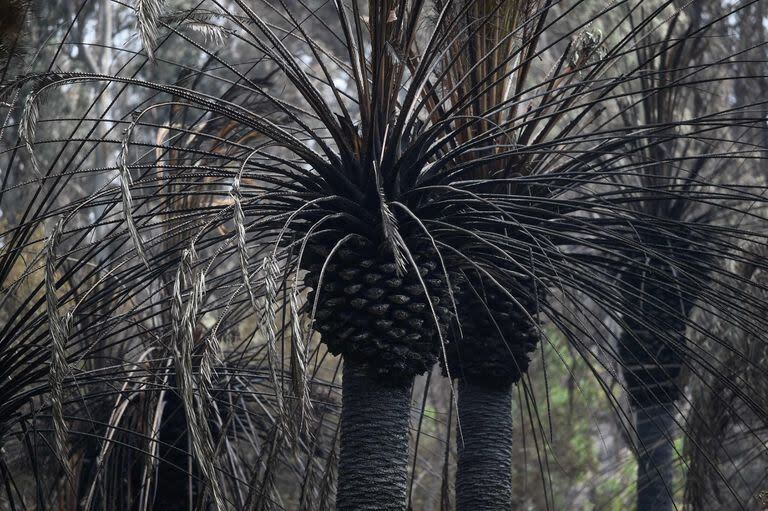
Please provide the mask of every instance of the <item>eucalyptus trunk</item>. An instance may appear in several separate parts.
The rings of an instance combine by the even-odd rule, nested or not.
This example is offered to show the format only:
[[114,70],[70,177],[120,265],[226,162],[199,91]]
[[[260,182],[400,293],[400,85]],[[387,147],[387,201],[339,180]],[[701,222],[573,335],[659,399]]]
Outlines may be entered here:
[[462,511],[507,510],[512,508],[512,411],[511,384],[495,387],[473,384],[461,379],[458,386],[458,407],[459,429],[457,434],[458,460],[456,480],[456,498],[457,510]]
[[674,427],[673,417],[667,407],[660,405],[653,405],[637,409],[636,414],[636,425],[638,441],[637,498],[637,511],[670,511],[674,508],[673,499],[673,461],[674,449],[672,436]]
[[363,365],[346,360],[344,368],[342,386],[343,395],[342,403],[338,484],[336,504],[338,511],[405,510],[407,496],[410,400],[413,379],[398,385],[371,376]]

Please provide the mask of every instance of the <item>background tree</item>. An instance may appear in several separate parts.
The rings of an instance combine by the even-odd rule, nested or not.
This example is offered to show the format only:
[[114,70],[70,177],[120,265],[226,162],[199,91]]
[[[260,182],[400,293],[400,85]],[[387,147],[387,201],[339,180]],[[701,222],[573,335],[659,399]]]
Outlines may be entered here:
[[[617,266],[622,269],[618,274],[623,286],[624,315],[618,352],[634,419],[638,453],[638,509],[673,509],[673,468],[677,405],[684,388],[682,373],[687,364],[686,352],[695,348],[686,346],[686,327],[691,311],[701,291],[711,287],[708,281],[715,278],[708,258],[715,258],[716,245],[729,243],[713,233],[704,238],[698,236],[695,226],[708,223],[715,225],[723,220],[723,203],[713,207],[689,198],[702,192],[701,183],[716,182],[724,172],[726,163],[710,156],[717,142],[713,141],[704,146],[684,133],[681,137],[661,133],[635,139],[629,158],[646,162],[635,175],[623,179],[632,190],[643,189],[644,198],[629,205],[637,215],[656,218],[660,222],[653,230],[637,229],[635,222],[628,223],[628,236],[653,249],[653,254],[644,249],[626,251]],[[647,125],[675,125],[687,109],[695,119],[706,116],[713,107],[698,90],[673,86],[693,70],[705,75],[706,62],[711,57],[703,43],[699,16],[692,24],[672,22],[656,45],[668,45],[678,38],[683,42],[656,58],[648,59],[649,48],[638,48],[637,61],[647,62],[648,75],[643,89],[655,91],[642,98],[640,104],[622,111],[624,122],[629,123],[641,117]],[[677,278],[670,282],[669,275]]]

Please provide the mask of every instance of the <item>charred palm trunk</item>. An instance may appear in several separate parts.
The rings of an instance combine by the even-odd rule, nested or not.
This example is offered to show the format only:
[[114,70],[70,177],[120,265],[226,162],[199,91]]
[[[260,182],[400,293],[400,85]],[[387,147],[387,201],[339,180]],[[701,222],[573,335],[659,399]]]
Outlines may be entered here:
[[[154,494],[154,509],[159,509],[163,511],[186,511],[194,507],[194,479],[190,473],[189,433],[183,404],[178,394],[173,390],[169,390],[166,394],[162,420],[159,433],[160,447],[158,452],[157,481]],[[176,388],[176,378],[171,379],[172,389]]]
[[637,409],[635,417],[638,440],[638,467],[637,476],[638,496],[637,511],[646,510],[671,511],[673,508],[672,489],[673,473],[673,455],[674,451],[672,442],[673,426],[673,419],[669,410],[660,405],[656,405]]
[[412,379],[404,385],[384,383],[368,374],[363,365],[356,363],[346,363],[344,369],[337,507],[338,511],[405,509],[406,505],[410,395]]
[[315,326],[331,353],[343,355],[344,363],[337,506],[338,510],[405,510],[406,493],[410,391],[415,375],[429,370],[436,360],[440,345],[438,331],[447,321],[447,288],[430,250],[414,251],[418,270],[407,268],[399,271],[390,253],[361,238],[355,238],[348,245],[331,255],[325,247],[333,246],[332,241],[310,248],[315,253],[307,258],[305,283],[313,289],[309,296],[310,307],[316,303]]
[[458,461],[456,483],[456,499],[457,509],[464,510],[476,509],[481,510],[511,509],[512,505],[511,467],[512,463],[512,443],[511,384],[505,385],[488,386],[471,383],[461,378],[458,387],[458,411],[460,431],[457,436],[458,452]]
[[678,381],[682,364],[679,351],[660,335],[654,335],[642,326],[636,326],[632,331],[634,337],[627,333],[621,337],[620,354],[631,407],[634,413],[637,436],[637,511],[663,511],[673,509],[672,493],[673,423],[671,412],[674,403],[679,395]]
[[515,290],[515,294],[524,298],[515,304],[509,297],[489,288],[483,289],[477,285],[470,285],[465,281],[458,288],[457,297],[461,335],[450,345],[448,353],[448,367],[451,377],[458,379],[458,405],[459,431],[457,435],[458,464],[456,478],[456,502],[458,511],[511,509],[513,504],[511,467],[512,459],[512,413],[511,388],[528,369],[529,361],[528,354],[534,350],[538,339],[537,331],[531,319],[531,311],[535,310],[535,299],[531,298],[530,287]]
[[[190,509],[192,505],[192,480],[189,469],[190,464],[189,439],[186,417],[181,398],[174,390],[169,390],[166,394],[166,400],[163,411],[163,417],[159,432],[160,447],[158,453],[159,458],[157,480],[154,502],[154,508],[166,511],[182,511]],[[171,383],[175,389],[175,377]]]
[[685,321],[691,306],[678,287],[662,278],[664,267],[659,262],[656,272],[639,276],[635,273],[626,274],[622,279],[630,292],[625,298],[626,309],[632,312],[625,315],[626,329],[620,339],[619,352],[631,408],[634,413],[638,444],[637,511],[664,511],[673,509],[673,477],[674,432],[672,416],[673,405],[680,395],[680,377],[684,358],[682,345],[685,341]]

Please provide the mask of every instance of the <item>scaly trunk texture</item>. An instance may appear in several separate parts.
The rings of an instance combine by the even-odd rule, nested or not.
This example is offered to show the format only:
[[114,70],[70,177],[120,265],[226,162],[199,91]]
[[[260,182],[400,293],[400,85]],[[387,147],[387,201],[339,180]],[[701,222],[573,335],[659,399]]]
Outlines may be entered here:
[[362,364],[345,361],[342,386],[343,387],[338,485],[336,502],[338,511],[406,510],[409,436],[409,420],[412,379],[405,385],[394,385],[371,376]]
[[463,511],[508,510],[512,508],[512,479],[511,475],[512,455],[512,400],[511,383],[504,386],[494,387],[472,384],[461,378],[458,387],[458,416],[460,423],[460,434],[457,434],[458,460],[456,483],[456,510]]
[[636,413],[636,425],[638,437],[638,469],[637,478],[638,494],[637,511],[670,511],[674,508],[672,496],[673,490],[673,456],[674,450],[672,442],[673,427],[674,425],[671,413],[664,405],[654,405],[638,409]]

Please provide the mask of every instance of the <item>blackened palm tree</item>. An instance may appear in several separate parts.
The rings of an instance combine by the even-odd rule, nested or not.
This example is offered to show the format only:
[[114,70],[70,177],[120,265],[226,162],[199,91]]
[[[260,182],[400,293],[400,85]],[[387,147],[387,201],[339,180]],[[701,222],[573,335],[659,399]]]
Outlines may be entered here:
[[[337,507],[341,509],[403,509],[406,505],[410,388],[416,374],[427,371],[440,355],[449,373],[461,376],[459,403],[468,438],[494,435],[499,445],[464,443],[462,480],[490,480],[501,498],[490,503],[468,484],[462,506],[476,509],[508,502],[510,384],[526,372],[527,354],[539,336],[536,314],[582,346],[589,340],[593,312],[581,302],[584,294],[616,316],[624,309],[616,296],[623,288],[613,279],[614,254],[631,250],[657,254],[651,241],[626,238],[616,229],[631,220],[645,233],[661,226],[657,219],[634,214],[628,206],[643,192],[628,193],[613,178],[636,172],[647,159],[625,166],[605,158],[634,150],[635,130],[662,135],[670,126],[625,124],[615,110],[616,99],[642,97],[646,64],[667,51],[651,44],[644,62],[626,59],[630,49],[647,44],[645,31],[666,20],[668,2],[630,24],[624,15],[625,1],[596,13],[576,12],[582,1],[561,10],[550,3],[446,3],[435,13],[422,1],[340,2],[318,13],[306,3],[266,3],[263,10],[244,0],[161,17],[149,0],[139,17],[147,54],[155,57],[157,67],[143,73],[144,56],[130,54],[131,65],[106,75],[52,67],[10,83],[8,98],[21,89],[24,105],[13,112],[25,120],[13,154],[26,152],[48,182],[63,186],[79,175],[120,177],[120,190],[95,191],[44,216],[92,209],[101,231],[93,250],[113,250],[121,262],[107,273],[121,293],[99,324],[119,333],[128,309],[143,312],[130,325],[129,342],[114,332],[122,347],[137,339],[163,354],[149,364],[151,380],[129,381],[131,391],[183,377],[179,386],[201,493],[217,506],[268,507],[276,500],[274,462],[284,445],[302,443],[310,423],[308,351],[310,340],[301,321],[303,307],[328,350],[344,358]],[[93,121],[87,110],[74,118],[112,126],[104,133],[57,135],[51,143],[65,147],[109,146],[119,158],[107,169],[78,160],[39,166],[47,139],[36,139],[34,118],[40,94],[55,95],[93,81],[128,92]],[[257,471],[233,474],[215,461],[225,453],[228,437],[216,437],[213,424],[231,424],[257,447]],[[160,30],[202,53],[207,64],[183,79],[166,77]],[[233,348],[222,367],[215,364],[218,338],[251,314],[260,318],[261,352]],[[258,73],[244,56],[205,48],[185,28],[234,39],[238,50],[250,49]],[[687,136],[705,138],[733,121],[683,116],[675,122],[699,131]],[[263,410],[270,441],[262,443],[249,422],[256,414],[241,398],[249,395]],[[156,112],[183,105],[185,114],[167,125]],[[217,413],[232,389],[242,385],[231,414]],[[269,73],[282,88],[278,93],[253,77]],[[273,399],[262,404],[258,380],[268,381]],[[498,466],[472,465],[476,453],[487,454]],[[213,392],[215,367],[220,367],[223,398]],[[587,25],[605,21],[607,43]],[[290,357],[290,377],[281,371],[280,349]],[[738,188],[733,192],[761,203],[766,199]],[[198,325],[207,313],[215,314],[212,328]],[[493,428],[482,402],[503,427]],[[90,258],[83,256],[76,264],[88,272]],[[228,126],[224,133],[210,127],[223,120]],[[76,251],[79,231],[67,235]]]
[[[606,179],[633,183],[623,205],[612,199],[605,204],[612,222],[626,213],[633,232],[624,236],[619,282],[599,282],[586,285],[599,295],[598,303],[623,311],[625,329],[617,353],[624,367],[640,445],[638,510],[670,506],[672,459],[672,405],[678,396],[687,317],[702,288],[711,290],[717,272],[713,254],[728,244],[713,227],[731,210],[745,207],[707,200],[707,186],[719,186],[718,177],[724,176],[723,161],[706,148],[716,137],[697,145],[696,125],[717,108],[703,99],[700,91],[692,94],[686,82],[692,76],[707,75],[709,52],[701,36],[714,27],[701,25],[702,6],[693,7],[687,30],[679,31],[678,17],[673,17],[661,39],[645,36],[647,44],[635,45],[633,78],[619,85],[622,92],[610,100],[594,102],[585,112],[608,108],[614,98],[623,130],[643,122],[637,137],[628,129],[617,146],[596,147],[610,155],[600,171]],[[559,61],[563,74],[550,78],[539,109],[515,119],[525,77],[536,70],[531,58],[513,66],[508,55],[538,56],[535,28],[546,23],[548,9],[535,2],[460,2],[451,5],[463,31],[455,26],[444,79],[458,103],[472,96],[461,112],[476,123],[455,137],[472,139],[475,151],[503,155],[497,162],[468,151],[459,161],[476,163],[470,176],[488,186],[490,176],[521,176],[536,178],[558,173],[557,158],[541,159],[501,149],[484,122],[509,131],[513,143],[525,144],[542,116],[547,119],[537,141],[555,145],[561,132],[546,136],[559,119],[560,108],[571,109],[573,99],[562,89],[584,87],[584,83],[568,77],[575,69],[586,81],[616,64],[610,57],[617,49],[600,40],[599,31],[583,32],[571,41],[572,58]],[[457,499],[458,509],[498,509],[512,506],[510,477],[511,435],[510,386],[524,375],[539,337],[534,319],[540,307],[541,289],[556,278],[536,271],[526,260],[516,262],[521,274],[502,294],[471,269],[454,279],[457,310],[456,340],[447,348],[446,373],[459,379],[458,396],[459,413]],[[530,183],[506,179],[494,190],[524,203],[531,195]],[[522,220],[514,230],[505,225],[489,235],[507,236],[522,245],[539,243]],[[571,138],[596,136],[608,123],[565,132]],[[604,239],[573,248],[578,252],[591,245],[608,255],[618,240]],[[528,204],[546,219],[549,206],[531,200]],[[676,133],[663,131],[665,126],[675,127]],[[570,160],[563,168],[579,168]],[[619,304],[608,296],[623,296]],[[512,41],[516,35],[522,42],[518,47]],[[566,214],[579,214],[577,205]],[[534,166],[546,160],[547,169]],[[617,168],[616,161],[631,162]],[[561,197],[558,189],[550,198]]]
[[[480,271],[463,265],[464,270],[453,278],[457,315],[451,333],[451,341],[442,364],[444,374],[456,380],[459,433],[457,437],[456,509],[508,509],[512,507],[512,385],[518,382],[529,367],[528,354],[535,350],[539,335],[533,317],[536,313],[535,281],[522,271],[504,293]],[[536,1],[437,3],[438,9],[447,9],[453,22],[443,28],[453,38],[445,57],[443,81],[458,111],[468,119],[477,119],[455,134],[457,144],[475,144],[475,149],[456,159],[456,163],[467,164],[481,156],[484,148],[489,154],[504,153],[493,133],[501,126],[508,129],[514,126],[515,111],[510,102],[521,95],[524,82],[519,79],[513,88],[510,81],[527,73],[531,62],[518,66],[515,56],[536,52],[535,30],[546,14],[539,11],[544,4]],[[509,175],[507,158],[481,164],[467,175],[471,178],[487,180],[489,184],[477,191],[515,195],[524,190],[527,185],[505,181],[494,186],[490,180]],[[489,224],[480,228],[490,237],[504,238],[517,230],[501,223]],[[511,235],[520,238],[520,232]]]
[[[686,330],[691,312],[698,299],[711,300],[724,252],[732,242],[728,237],[734,233],[717,231],[716,227],[734,221],[723,213],[729,206],[739,210],[740,205],[729,202],[738,198],[722,196],[717,202],[701,201],[698,197],[707,193],[706,189],[727,174],[726,161],[712,156],[728,145],[714,139],[703,143],[689,137],[684,128],[681,137],[668,132],[634,139],[627,159],[638,164],[636,174],[622,176],[621,180],[638,199],[627,205],[637,217],[652,218],[659,223],[653,228],[629,220],[627,235],[643,248],[623,250],[623,259],[617,263],[624,314],[618,352],[637,436],[637,507],[639,511],[673,509],[676,424],[675,419],[684,386],[683,375],[690,365],[689,358],[703,355],[686,343]],[[701,11],[699,7],[688,20],[670,24],[665,34],[653,36],[659,46],[669,45],[673,38],[682,41],[656,59],[648,59],[649,48],[637,49],[637,61],[647,62],[643,88],[652,91],[621,114],[627,125],[640,119],[645,125],[672,126],[689,112],[692,117],[704,118],[718,108],[699,89],[675,87],[692,71],[706,75],[706,62],[711,56],[701,36]],[[643,190],[641,197],[635,190]]]

